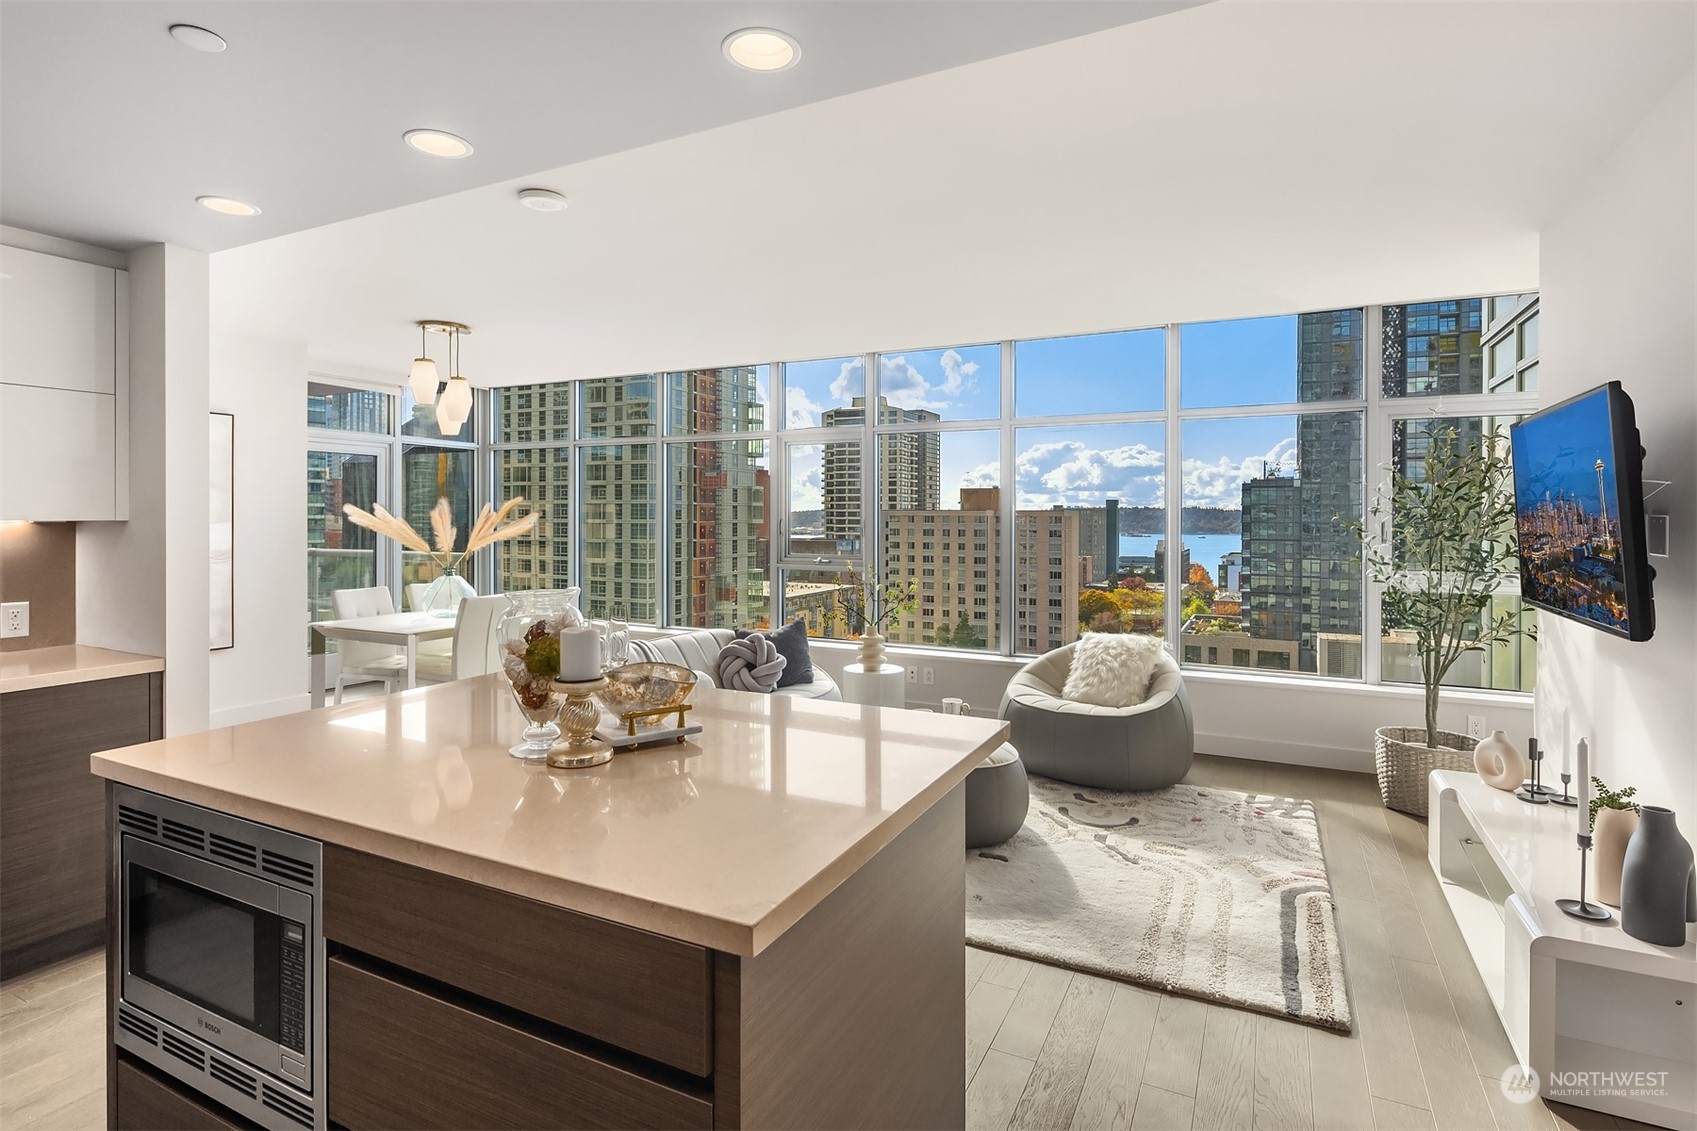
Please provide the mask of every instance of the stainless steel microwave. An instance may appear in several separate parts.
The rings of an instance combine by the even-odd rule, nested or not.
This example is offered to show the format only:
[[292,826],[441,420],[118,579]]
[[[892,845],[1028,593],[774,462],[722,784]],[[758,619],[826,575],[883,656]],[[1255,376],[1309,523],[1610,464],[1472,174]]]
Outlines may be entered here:
[[324,955],[320,918],[321,844],[303,837],[120,785],[113,809],[122,966],[114,1036],[118,1045],[262,1126],[325,1128],[323,1011]]

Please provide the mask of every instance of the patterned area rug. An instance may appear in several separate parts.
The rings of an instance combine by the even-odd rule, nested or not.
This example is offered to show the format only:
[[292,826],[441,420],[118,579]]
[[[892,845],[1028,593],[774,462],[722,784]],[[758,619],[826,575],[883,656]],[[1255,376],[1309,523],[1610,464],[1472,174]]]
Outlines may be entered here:
[[1310,802],[1182,785],[1146,794],[1095,790],[1034,776],[1030,778],[1031,808],[1022,831],[1004,844],[967,853],[967,941],[973,945],[1348,1032],[1351,1018],[1334,911],[1314,807]]

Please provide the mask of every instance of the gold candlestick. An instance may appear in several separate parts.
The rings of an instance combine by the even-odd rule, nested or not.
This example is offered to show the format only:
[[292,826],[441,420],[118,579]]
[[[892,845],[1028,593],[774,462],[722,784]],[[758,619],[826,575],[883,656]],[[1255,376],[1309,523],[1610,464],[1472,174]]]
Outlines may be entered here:
[[600,717],[600,709],[593,697],[594,693],[605,688],[608,682],[605,677],[580,682],[554,681],[553,686],[568,699],[558,719],[564,733],[547,754],[547,764],[554,768],[579,768],[600,765],[612,760],[612,746],[594,736]]

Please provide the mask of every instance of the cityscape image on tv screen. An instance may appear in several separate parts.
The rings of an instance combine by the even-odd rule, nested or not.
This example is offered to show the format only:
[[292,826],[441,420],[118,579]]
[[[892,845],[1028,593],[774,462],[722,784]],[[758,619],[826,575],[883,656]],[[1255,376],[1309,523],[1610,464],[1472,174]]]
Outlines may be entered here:
[[1621,633],[1628,630],[1627,582],[1622,543],[1616,467],[1607,389],[1600,390],[1546,415],[1527,420],[1515,430],[1513,454],[1522,593],[1526,600]]

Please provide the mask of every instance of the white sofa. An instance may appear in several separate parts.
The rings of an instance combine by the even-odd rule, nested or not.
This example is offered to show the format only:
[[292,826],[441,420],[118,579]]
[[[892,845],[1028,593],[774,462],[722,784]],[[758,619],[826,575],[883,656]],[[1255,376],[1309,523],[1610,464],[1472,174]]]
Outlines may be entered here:
[[[701,681],[711,686],[718,686],[713,674],[719,652],[735,635],[731,629],[703,628],[632,641],[633,660],[664,662],[682,665],[695,671]],[[815,662],[812,682],[777,688],[774,694],[802,698],[841,701],[841,693],[831,676]]]

